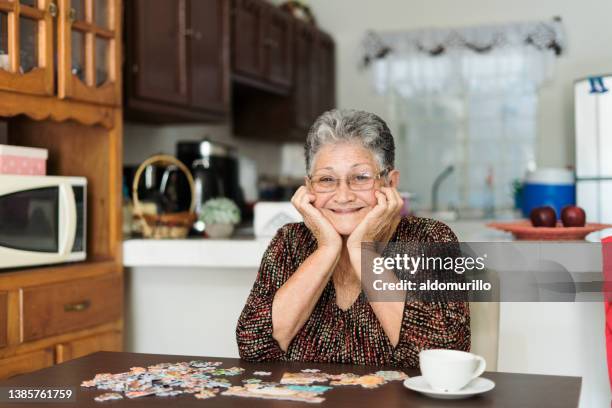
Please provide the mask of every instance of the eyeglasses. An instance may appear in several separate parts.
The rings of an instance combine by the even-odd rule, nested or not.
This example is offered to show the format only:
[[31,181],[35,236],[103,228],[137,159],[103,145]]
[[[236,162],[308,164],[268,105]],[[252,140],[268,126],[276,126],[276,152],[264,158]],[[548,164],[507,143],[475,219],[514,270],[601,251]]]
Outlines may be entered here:
[[[366,171],[352,174],[345,178],[350,191],[365,191],[373,189],[375,181],[387,175],[390,169],[385,169],[376,175],[373,175]],[[329,175],[320,175],[318,176],[308,176],[313,190],[319,193],[327,193],[336,191],[339,186],[342,179],[344,178],[339,178]]]

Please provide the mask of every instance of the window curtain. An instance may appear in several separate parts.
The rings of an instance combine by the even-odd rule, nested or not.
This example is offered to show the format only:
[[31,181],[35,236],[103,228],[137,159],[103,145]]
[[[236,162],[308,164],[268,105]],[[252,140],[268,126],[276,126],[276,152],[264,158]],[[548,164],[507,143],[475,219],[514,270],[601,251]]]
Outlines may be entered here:
[[417,207],[427,209],[432,207],[432,186],[437,176],[451,165],[453,170],[440,185],[437,209],[455,209],[469,216],[493,216],[495,212],[513,208],[513,181],[522,178],[526,170],[535,167],[538,89],[553,77],[555,58],[562,53],[564,44],[561,21],[557,19],[550,22],[524,23],[454,29],[433,29],[398,32],[369,32],[364,39],[363,65],[371,72],[372,84],[377,92],[388,96],[388,119],[397,137],[397,155],[402,189],[415,193]]

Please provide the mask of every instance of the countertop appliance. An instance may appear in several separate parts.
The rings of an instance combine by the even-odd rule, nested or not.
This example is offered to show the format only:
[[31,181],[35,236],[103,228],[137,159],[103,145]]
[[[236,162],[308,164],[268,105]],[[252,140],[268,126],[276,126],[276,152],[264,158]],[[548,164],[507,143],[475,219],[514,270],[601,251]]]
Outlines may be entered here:
[[587,222],[612,223],[612,167],[612,74],[602,76],[595,76],[576,81],[574,86],[575,98],[576,193],[577,197],[577,205],[583,207],[587,215]]
[[[239,169],[238,158],[235,151],[232,147],[206,139],[199,141],[182,141],[177,144],[177,158],[191,170],[195,183],[196,205],[195,212],[199,217],[203,203],[212,198],[225,197],[234,201],[239,207],[244,219],[245,205],[243,194],[239,182]],[[180,210],[188,209],[190,201],[190,195],[189,188],[185,180],[180,180],[177,187]],[[193,228],[198,232],[203,232],[204,226],[197,221]]]
[[87,179],[79,177],[0,175],[0,269],[59,263],[83,260],[86,258],[86,213]]
[[573,172],[567,169],[557,168],[541,168],[528,173],[526,177],[523,190],[522,211],[523,215],[527,218],[529,217],[532,209],[542,206],[552,206],[560,219],[562,209],[566,206],[576,204],[575,185],[575,181]]

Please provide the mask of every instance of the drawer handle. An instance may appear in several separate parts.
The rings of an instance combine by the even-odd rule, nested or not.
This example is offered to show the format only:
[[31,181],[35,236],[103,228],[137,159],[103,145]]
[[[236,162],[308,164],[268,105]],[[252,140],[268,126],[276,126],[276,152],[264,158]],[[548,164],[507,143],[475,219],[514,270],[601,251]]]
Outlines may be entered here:
[[81,302],[65,304],[64,307],[64,311],[67,312],[80,312],[84,311],[90,307],[91,303],[89,300],[85,300]]
[[51,2],[48,7],[49,14],[54,18],[57,17],[57,6],[55,3]]

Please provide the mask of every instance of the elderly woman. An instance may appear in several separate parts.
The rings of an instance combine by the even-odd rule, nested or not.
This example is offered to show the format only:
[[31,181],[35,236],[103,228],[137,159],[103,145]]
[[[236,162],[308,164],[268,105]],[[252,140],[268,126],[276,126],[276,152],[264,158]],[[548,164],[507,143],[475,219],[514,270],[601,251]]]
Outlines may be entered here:
[[276,234],[264,255],[258,275],[237,326],[237,340],[241,358],[254,361],[287,360],[383,365],[390,364],[407,367],[418,367],[418,354],[422,349],[437,348],[470,350],[469,306],[462,302],[372,302],[363,292],[361,278],[361,243],[374,241],[391,242],[454,242],[457,238],[445,224],[429,219],[399,216],[403,201],[397,191],[399,172],[394,167],[394,141],[386,123],[375,114],[352,110],[332,110],[321,115],[310,128],[305,147],[307,177],[292,199],[293,204],[303,216],[304,222],[285,225]]

